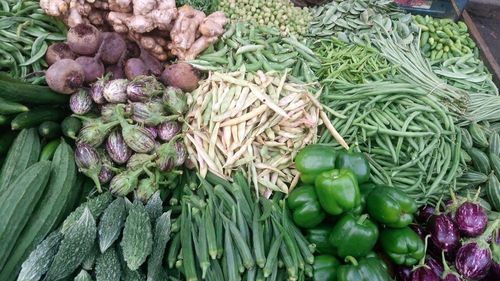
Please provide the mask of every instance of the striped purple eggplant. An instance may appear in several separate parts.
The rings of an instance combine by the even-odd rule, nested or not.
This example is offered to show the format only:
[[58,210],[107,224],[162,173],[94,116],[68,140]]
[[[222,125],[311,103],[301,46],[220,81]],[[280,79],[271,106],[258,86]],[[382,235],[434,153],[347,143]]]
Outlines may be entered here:
[[130,101],[135,102],[139,102],[146,101],[150,99],[155,96],[161,95],[164,89],[163,85],[153,76],[146,76],[142,75],[136,77],[128,84],[127,89],[127,96]]
[[120,131],[115,129],[108,137],[106,143],[106,150],[108,154],[113,161],[118,164],[122,164],[126,163],[132,154],[132,150],[128,147]]
[[93,103],[90,95],[87,89],[80,89],[79,91],[71,95],[70,100],[69,102],[71,111],[76,114],[81,115],[88,113],[92,108]]
[[127,102],[127,95],[126,91],[128,83],[128,79],[116,79],[114,80],[108,81],[103,90],[103,95],[107,102],[114,103],[123,103]]
[[179,123],[175,121],[168,121],[161,123],[157,128],[158,136],[161,140],[165,141],[169,141],[173,138],[181,131],[181,127]]
[[90,145],[83,143],[77,143],[75,151],[75,161],[78,167],[80,172],[81,172],[93,180],[99,192],[102,192],[100,182],[98,177],[102,167],[102,163],[98,153],[96,149]]

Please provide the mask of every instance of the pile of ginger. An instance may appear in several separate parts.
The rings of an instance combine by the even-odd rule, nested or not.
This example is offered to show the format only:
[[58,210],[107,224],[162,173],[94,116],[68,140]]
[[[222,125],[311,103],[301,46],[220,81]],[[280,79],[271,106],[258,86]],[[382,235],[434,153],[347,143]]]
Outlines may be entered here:
[[117,32],[125,35],[161,61],[168,59],[171,54],[176,56],[181,60],[188,60],[193,59],[221,36],[228,21],[223,12],[215,12],[207,16],[204,12],[195,9],[187,5],[177,8],[174,0],[40,0],[40,5],[47,15],[61,18],[69,27],[73,27],[80,23],[88,23],[105,29],[110,28]]

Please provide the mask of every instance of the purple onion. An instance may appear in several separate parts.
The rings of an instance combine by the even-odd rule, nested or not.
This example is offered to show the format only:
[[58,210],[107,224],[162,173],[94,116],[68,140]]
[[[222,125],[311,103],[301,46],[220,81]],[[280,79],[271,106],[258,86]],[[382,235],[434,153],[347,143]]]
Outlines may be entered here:
[[117,129],[116,131],[111,132],[107,139],[106,146],[106,150],[108,154],[113,161],[118,164],[122,164],[126,163],[132,154],[132,150],[127,146],[121,133]]
[[148,131],[154,139],[156,139],[158,135],[158,133],[156,127],[149,126],[145,126],[147,127],[143,127],[147,130],[148,130]]
[[436,259],[430,256],[426,259],[425,263],[437,276],[441,276],[444,271],[444,268],[441,262],[440,262]]
[[185,145],[181,142],[179,141],[175,143],[176,156],[175,161],[175,166],[178,167],[182,166],[185,162],[187,158],[187,151]]
[[105,85],[107,83],[107,79],[105,78],[101,79],[100,79],[91,86],[90,93],[93,101],[97,104],[102,104],[106,103],[106,101],[103,94]]
[[87,90],[85,89],[81,89],[76,93],[72,94],[70,98],[70,109],[76,114],[82,115],[88,113],[92,108],[92,100]]
[[115,175],[113,171],[107,167],[103,165],[100,172],[98,176],[99,178],[100,183],[103,184],[108,183],[114,176]]
[[161,95],[164,89],[162,84],[153,76],[145,76],[141,75],[136,77],[131,81],[127,87],[127,95],[129,100],[135,102],[139,102],[146,101],[155,96]]
[[158,135],[161,140],[165,141],[169,141],[173,138],[181,131],[181,127],[179,123],[174,121],[166,121],[168,122],[164,122],[157,127]]
[[478,204],[471,202],[464,202],[457,210],[455,216],[455,221],[456,221],[461,234],[468,237],[474,237],[478,236],[483,233],[487,226],[488,222],[488,217],[484,209]]
[[419,210],[418,214],[416,218],[418,222],[425,224],[426,224],[435,213],[435,208],[431,205],[423,205]]
[[457,250],[460,245],[460,234],[457,226],[449,216],[445,214],[440,214],[432,218],[428,226],[428,230],[431,235],[430,239],[433,250],[439,252],[444,251],[446,256],[449,258],[453,258]]
[[395,276],[397,281],[411,281],[412,275],[412,273],[411,268],[403,266],[397,266],[395,270]]
[[462,246],[458,251],[456,255],[455,266],[459,273],[464,277],[468,279],[473,279],[475,280],[484,278],[487,274],[492,264],[492,254],[490,249],[486,246],[486,247],[477,242],[472,242]]
[[107,101],[111,103],[123,103],[127,102],[127,96],[126,91],[128,83],[128,79],[116,79],[108,82],[105,86],[103,91],[103,95],[106,100]]
[[414,281],[440,281],[440,277],[439,276],[435,274],[433,270],[425,266],[421,266],[413,271],[411,280]]
[[186,95],[179,88],[171,87],[167,87],[164,92],[163,95],[163,101],[168,110],[173,114],[182,114],[186,112],[188,108]]
[[101,192],[101,188],[100,183],[98,176],[100,172],[102,167],[102,163],[98,153],[96,149],[90,145],[83,143],[77,143],[75,151],[75,161],[78,167],[80,172],[81,172],[93,180],[99,192]]

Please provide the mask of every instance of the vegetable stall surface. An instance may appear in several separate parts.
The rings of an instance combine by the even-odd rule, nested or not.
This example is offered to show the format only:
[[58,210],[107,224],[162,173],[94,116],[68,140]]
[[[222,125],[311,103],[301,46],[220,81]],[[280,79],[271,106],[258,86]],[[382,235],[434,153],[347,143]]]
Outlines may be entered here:
[[[315,141],[318,126],[321,121],[330,121],[321,117],[322,107],[304,85],[286,82],[287,75],[278,76],[271,73],[265,74],[259,71],[255,74],[246,73],[243,67],[241,71],[230,73],[211,73],[207,80],[203,81],[198,89],[192,93],[190,110],[186,118],[189,125],[186,135],[185,142],[192,161],[196,163],[203,177],[209,171],[223,178],[230,178],[233,170],[243,166],[254,183],[255,191],[268,197],[274,191],[288,193],[289,187],[286,183],[296,182],[298,174],[291,164],[296,152],[306,145]],[[337,138],[341,138],[337,133]]]

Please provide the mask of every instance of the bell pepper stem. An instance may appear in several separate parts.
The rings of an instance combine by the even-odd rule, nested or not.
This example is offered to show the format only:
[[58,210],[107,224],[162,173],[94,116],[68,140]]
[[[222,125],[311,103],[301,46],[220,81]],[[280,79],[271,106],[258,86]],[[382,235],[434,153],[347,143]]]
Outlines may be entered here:
[[357,223],[358,224],[363,224],[365,220],[366,220],[368,216],[367,214],[364,214],[358,218]]
[[354,265],[354,266],[358,266],[358,262],[355,258],[351,256],[347,256],[345,259],[345,261],[350,263]]

